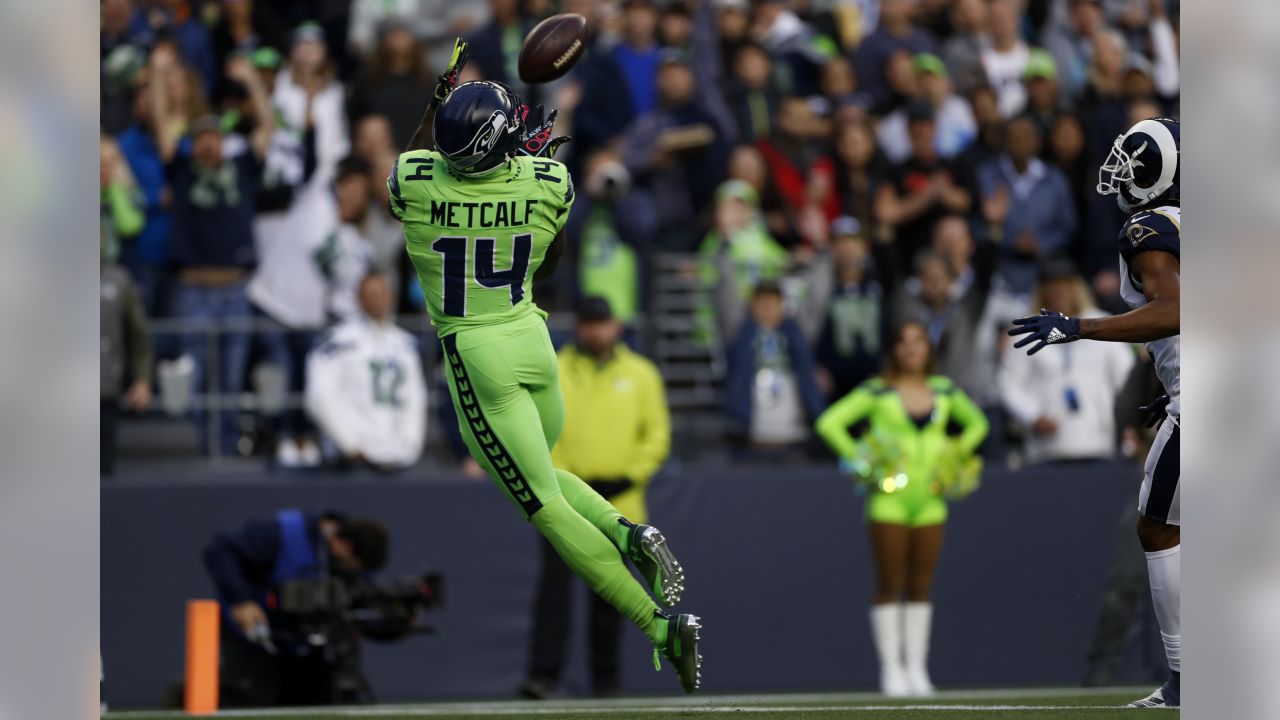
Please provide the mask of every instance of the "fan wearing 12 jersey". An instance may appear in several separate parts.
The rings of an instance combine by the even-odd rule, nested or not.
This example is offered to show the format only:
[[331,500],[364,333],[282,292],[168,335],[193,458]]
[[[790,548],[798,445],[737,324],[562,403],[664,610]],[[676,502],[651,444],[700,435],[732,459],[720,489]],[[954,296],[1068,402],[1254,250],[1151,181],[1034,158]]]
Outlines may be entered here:
[[[469,82],[455,87],[458,72],[465,61],[466,45],[458,42],[450,68],[440,79],[421,125],[388,178],[390,212],[403,222],[407,247],[443,347],[450,393],[468,450],[524,515],[549,541],[569,566],[594,590],[646,633],[656,650],[672,662],[687,693],[699,687],[698,618],[690,614],[669,615],[661,611],[649,593],[671,606],[683,592],[684,574],[657,528],[631,523],[580,478],[553,466],[550,453],[562,429],[564,409],[558,381],[558,361],[545,324],[546,314],[533,303],[532,282],[552,272],[565,244],[563,231],[574,197],[573,183],[564,166],[550,157],[567,138],[551,136],[555,111],[543,118],[541,108],[530,109],[503,83]],[[622,557],[629,559],[646,579],[648,589],[633,578]]]
[[1015,320],[1009,335],[1026,335],[1014,347],[1031,345],[1030,354],[1048,345],[1083,339],[1146,344],[1166,393],[1143,408],[1153,423],[1164,418],[1146,460],[1140,493],[1138,534],[1146,554],[1153,602],[1170,669],[1169,681],[1146,698],[1131,703],[1131,707],[1180,707],[1181,636],[1180,631],[1180,467],[1179,458],[1180,404],[1180,193],[1179,182],[1180,128],[1177,120],[1156,118],[1140,121],[1115,140],[1110,154],[1100,168],[1097,190],[1102,195],[1116,195],[1119,207],[1130,214],[1118,237],[1122,296],[1130,311],[1119,316],[1091,319],[1072,318],[1043,308],[1040,315]]

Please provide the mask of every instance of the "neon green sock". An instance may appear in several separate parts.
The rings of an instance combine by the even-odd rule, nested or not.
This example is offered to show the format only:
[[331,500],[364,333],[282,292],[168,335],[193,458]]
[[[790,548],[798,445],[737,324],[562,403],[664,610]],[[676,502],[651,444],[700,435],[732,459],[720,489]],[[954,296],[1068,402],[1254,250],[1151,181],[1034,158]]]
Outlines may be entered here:
[[572,473],[561,469],[555,469],[556,475],[562,493],[569,505],[579,514],[606,536],[620,552],[625,554],[628,549],[629,526],[622,523],[623,516],[616,508],[582,480]]
[[531,522],[548,540],[574,572],[598,594],[643,631],[655,646],[661,646],[666,640],[667,623],[658,613],[659,609],[642,585],[634,578],[618,551],[601,532],[571,507],[564,497],[555,497],[545,503],[531,518]]

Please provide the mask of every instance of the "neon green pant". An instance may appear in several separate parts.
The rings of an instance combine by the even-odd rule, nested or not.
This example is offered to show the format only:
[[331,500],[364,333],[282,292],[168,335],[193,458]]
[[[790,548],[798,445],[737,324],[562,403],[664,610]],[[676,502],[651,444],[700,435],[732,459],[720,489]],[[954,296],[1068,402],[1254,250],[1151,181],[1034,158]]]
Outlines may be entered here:
[[602,597],[643,630],[656,645],[665,641],[666,622],[658,622],[657,606],[627,568],[619,551],[625,550],[627,531],[617,510],[575,475],[553,467],[550,453],[563,427],[564,409],[558,382],[558,362],[543,319],[535,313],[506,323],[463,330],[442,339],[450,391],[459,420],[461,434],[471,454],[576,573]]
[[917,488],[909,484],[906,488],[891,493],[880,490],[873,490],[867,499],[865,511],[867,521],[875,523],[895,524],[915,528],[945,523],[948,516],[947,502],[941,497],[932,493],[921,483]]

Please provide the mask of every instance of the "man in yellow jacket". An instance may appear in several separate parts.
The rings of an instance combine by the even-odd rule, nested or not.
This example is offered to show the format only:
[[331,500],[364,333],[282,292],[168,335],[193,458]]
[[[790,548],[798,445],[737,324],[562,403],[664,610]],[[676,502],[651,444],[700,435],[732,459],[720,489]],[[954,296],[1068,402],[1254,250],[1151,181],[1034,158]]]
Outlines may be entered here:
[[[622,327],[603,298],[587,297],[578,308],[575,342],[558,352],[560,381],[565,407],[565,427],[551,455],[556,466],[580,476],[633,523],[647,523],[645,491],[650,479],[668,457],[670,445],[670,421],[662,379],[654,363],[628,349],[621,341]],[[530,663],[527,678],[520,692],[528,698],[546,698],[556,688],[565,661],[572,592],[571,571],[544,540],[542,570],[535,601]],[[593,594],[590,609],[590,666],[594,695],[611,696],[619,693],[619,643],[621,615]]]

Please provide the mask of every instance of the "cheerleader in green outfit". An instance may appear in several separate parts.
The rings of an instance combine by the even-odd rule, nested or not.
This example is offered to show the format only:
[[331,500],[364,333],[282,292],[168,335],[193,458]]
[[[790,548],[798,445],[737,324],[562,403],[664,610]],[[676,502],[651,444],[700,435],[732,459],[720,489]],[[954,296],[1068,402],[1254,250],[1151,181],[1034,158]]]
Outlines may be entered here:
[[[929,590],[942,544],[948,499],[962,497],[975,489],[982,464],[974,452],[988,433],[988,421],[978,407],[949,378],[932,374],[934,360],[925,325],[912,321],[897,327],[882,375],[864,383],[829,408],[818,420],[815,428],[840,458],[842,468],[856,475],[867,492],[866,515],[877,578],[870,620],[881,667],[881,692],[893,697],[930,695],[934,690],[926,668],[932,608]],[[868,428],[856,438],[850,432],[856,424]]]

